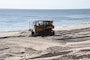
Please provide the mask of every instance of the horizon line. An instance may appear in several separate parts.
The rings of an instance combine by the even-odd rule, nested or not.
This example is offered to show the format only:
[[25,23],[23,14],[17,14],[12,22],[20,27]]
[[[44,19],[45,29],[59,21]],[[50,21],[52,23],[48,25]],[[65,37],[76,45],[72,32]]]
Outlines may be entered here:
[[0,10],[6,10],[4,9],[9,10],[10,9],[15,10],[13,9],[20,10],[77,10],[86,9],[90,9],[90,8],[83,8],[77,9],[79,8],[75,9],[25,9],[21,8],[23,9],[19,8],[21,9],[15,8],[0,8]]

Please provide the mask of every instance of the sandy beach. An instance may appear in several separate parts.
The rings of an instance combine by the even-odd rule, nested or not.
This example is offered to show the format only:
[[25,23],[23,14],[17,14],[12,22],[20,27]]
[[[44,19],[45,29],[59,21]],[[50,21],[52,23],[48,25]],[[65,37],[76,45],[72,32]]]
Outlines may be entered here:
[[55,31],[55,35],[53,36],[47,36],[43,37],[39,36],[34,37],[30,36],[31,32],[27,31],[29,30],[25,31],[14,31],[10,32],[0,33],[0,60],[90,60],[90,25],[88,22],[87,24],[83,24],[75,26],[66,27],[60,28],[56,28]]

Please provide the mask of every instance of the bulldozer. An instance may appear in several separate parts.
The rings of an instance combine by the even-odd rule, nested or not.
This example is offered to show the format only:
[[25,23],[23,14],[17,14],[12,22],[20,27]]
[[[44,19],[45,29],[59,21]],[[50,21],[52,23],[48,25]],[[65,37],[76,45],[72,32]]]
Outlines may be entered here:
[[51,36],[55,34],[54,29],[53,31],[54,27],[53,22],[52,20],[37,20],[39,21],[34,21],[33,23],[33,27],[35,27],[31,30],[32,36],[43,36],[50,35]]

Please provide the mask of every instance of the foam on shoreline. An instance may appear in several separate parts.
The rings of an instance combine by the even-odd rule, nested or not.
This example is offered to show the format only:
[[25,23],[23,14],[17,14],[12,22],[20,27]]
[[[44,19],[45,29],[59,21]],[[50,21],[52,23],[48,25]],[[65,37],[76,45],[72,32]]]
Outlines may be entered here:
[[54,31],[55,29],[55,31],[64,30],[72,30],[77,29],[86,28],[90,27],[90,23],[84,23],[80,24],[71,26],[65,26],[61,27],[59,26],[55,27]]

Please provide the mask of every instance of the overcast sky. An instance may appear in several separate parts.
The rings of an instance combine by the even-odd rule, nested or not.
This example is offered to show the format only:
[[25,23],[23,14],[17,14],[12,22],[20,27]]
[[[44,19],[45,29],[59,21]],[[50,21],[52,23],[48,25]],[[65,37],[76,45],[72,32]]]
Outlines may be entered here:
[[0,9],[90,9],[90,0],[0,0]]

